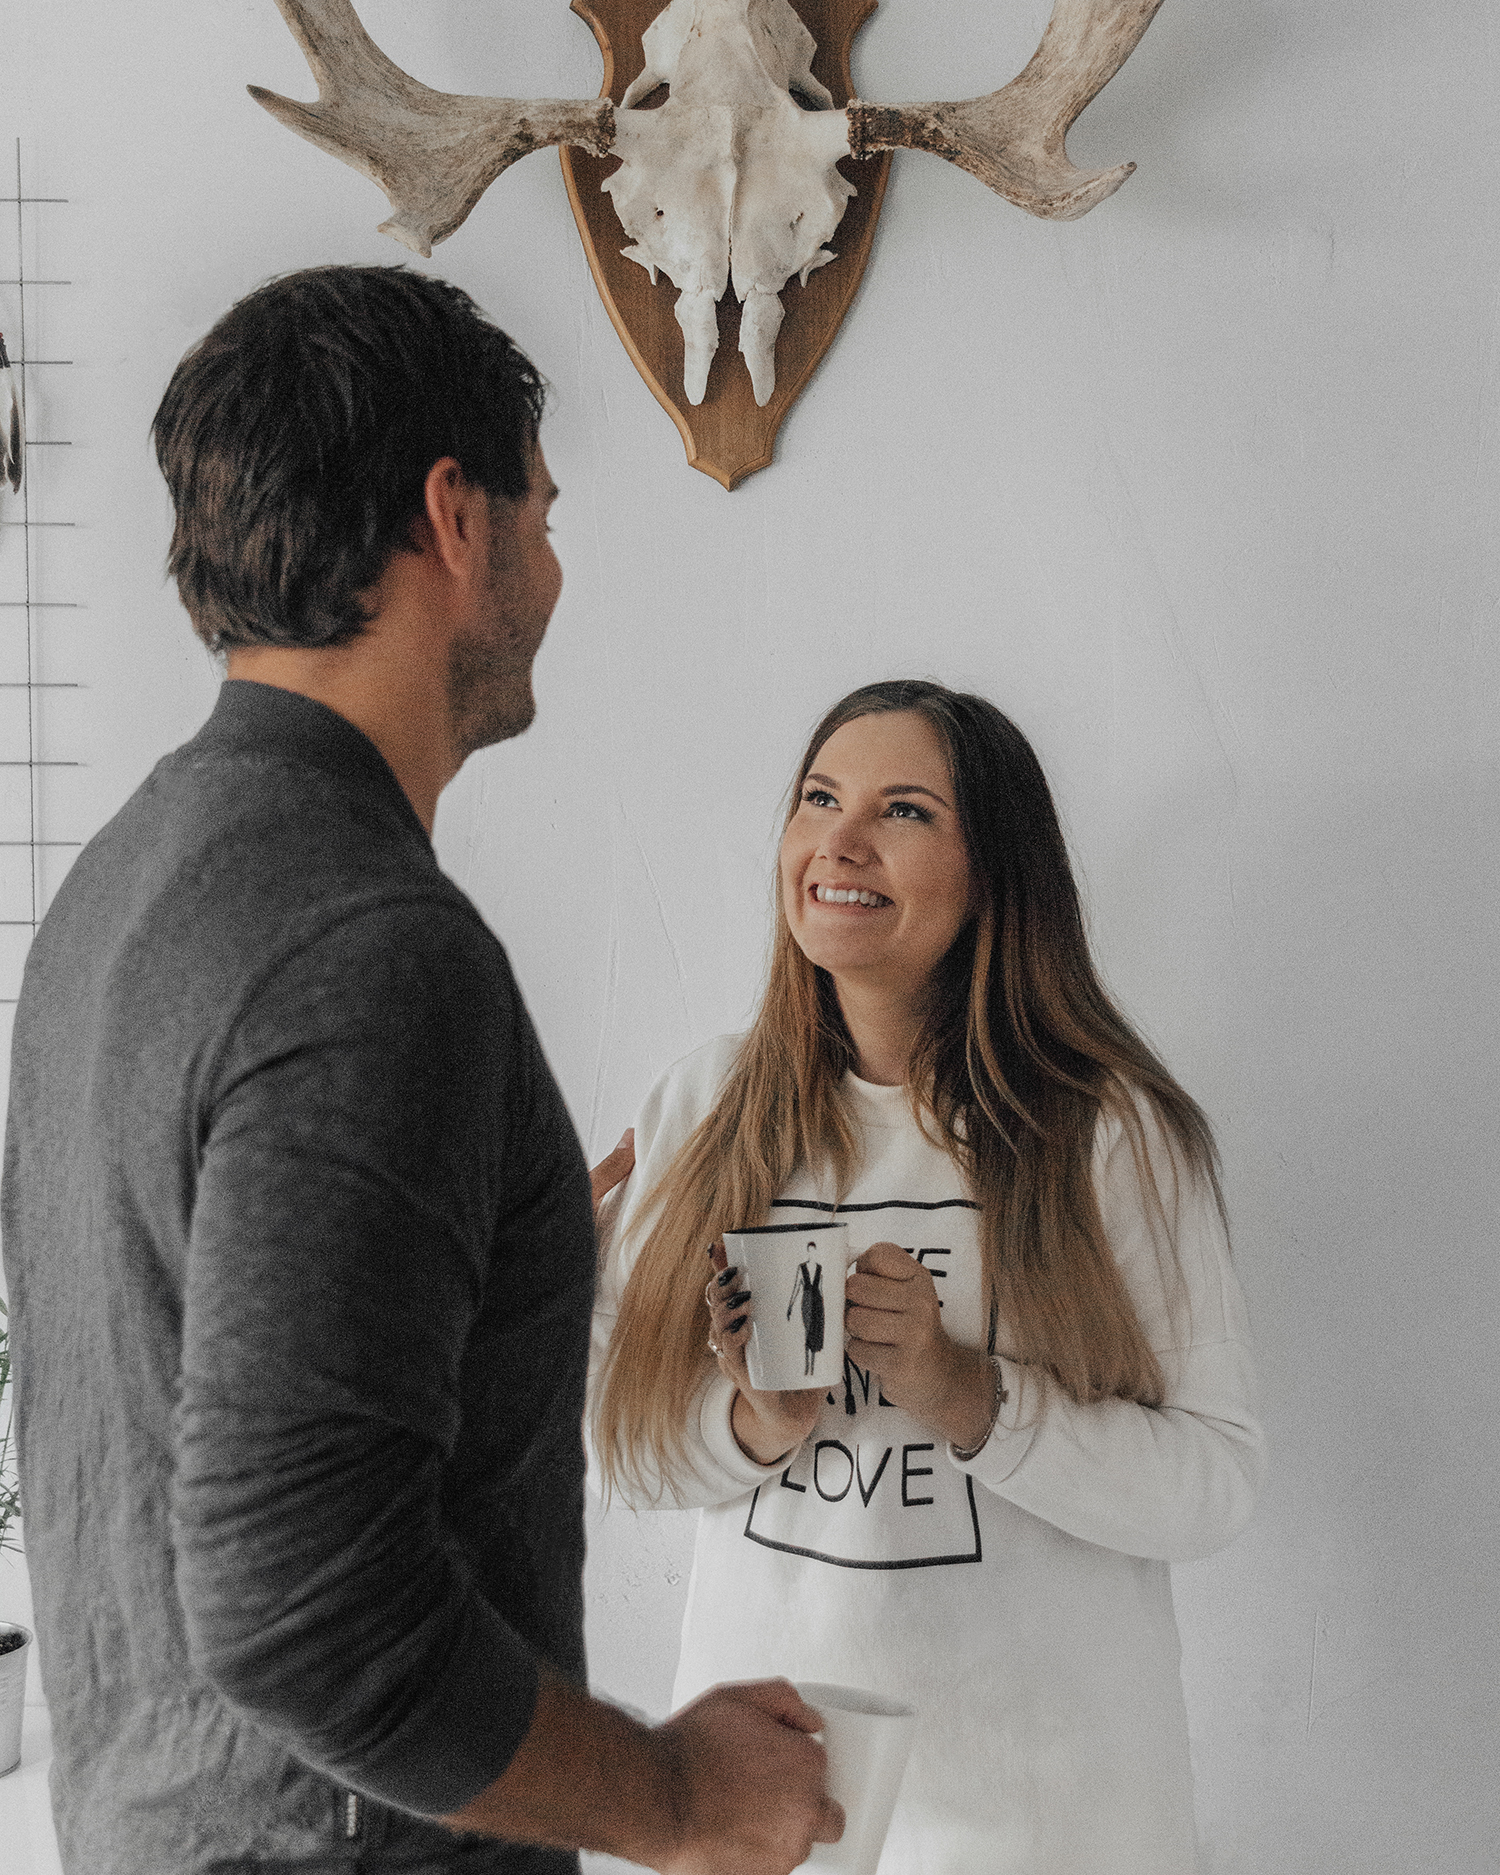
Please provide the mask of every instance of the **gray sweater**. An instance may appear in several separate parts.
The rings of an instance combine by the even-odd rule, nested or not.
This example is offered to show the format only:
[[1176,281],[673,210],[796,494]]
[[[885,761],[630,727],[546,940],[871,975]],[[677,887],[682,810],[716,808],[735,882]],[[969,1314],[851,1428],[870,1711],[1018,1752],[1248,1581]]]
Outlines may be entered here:
[[34,941],[15,1027],[3,1205],[26,1539],[55,1748],[54,1802],[68,1875],[195,1875],[248,1859],[398,1867],[435,1855],[472,1869],[576,1870],[573,1855],[480,1844],[423,1819],[456,1810],[504,1770],[533,1715],[537,1654],[582,1680],[582,1408],[594,1260],[586,1166],[500,945],[438,865],[419,821],[374,745],[321,704],[262,685],[230,681],[201,734],[167,758],[75,863]]

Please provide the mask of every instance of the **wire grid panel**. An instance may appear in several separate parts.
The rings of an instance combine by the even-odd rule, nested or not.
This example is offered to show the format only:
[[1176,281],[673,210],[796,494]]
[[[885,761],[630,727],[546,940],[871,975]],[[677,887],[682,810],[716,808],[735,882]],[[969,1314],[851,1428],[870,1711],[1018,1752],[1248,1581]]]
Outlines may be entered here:
[[75,522],[55,511],[56,465],[72,443],[49,428],[49,417],[64,401],[49,391],[49,382],[74,363],[47,343],[58,295],[71,285],[43,264],[56,245],[46,220],[66,208],[66,201],[29,187],[19,139],[15,141],[7,194],[0,196],[0,322],[22,398],[27,434],[21,490],[0,487],[0,1014],[9,1015],[19,994],[25,955],[49,898],[79,843],[58,836],[53,809],[58,772],[80,767],[77,757],[60,745],[55,705],[79,683],[54,673],[51,639],[61,617],[82,609],[61,588],[67,562],[61,548]]

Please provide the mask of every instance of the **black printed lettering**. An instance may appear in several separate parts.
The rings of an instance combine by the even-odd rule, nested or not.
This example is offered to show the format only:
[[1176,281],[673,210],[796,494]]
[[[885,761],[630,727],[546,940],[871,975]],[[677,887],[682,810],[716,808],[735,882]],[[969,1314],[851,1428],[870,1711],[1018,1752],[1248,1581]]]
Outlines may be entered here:
[[[862,1370],[845,1355],[845,1372],[846,1386],[852,1395],[853,1383],[850,1379],[851,1374],[858,1385],[863,1403],[868,1406],[872,1374],[872,1370]],[[877,1405],[881,1407],[892,1407],[896,1404],[890,1401],[877,1388]],[[829,1403],[834,1404],[833,1396],[829,1395]]]
[[[827,1502],[834,1503],[841,1501],[846,1496],[854,1480],[855,1466],[854,1458],[847,1447],[837,1440],[820,1440],[815,1447],[813,1467],[813,1482],[819,1496]],[[836,1450],[841,1454],[849,1469],[842,1491],[830,1492],[824,1488],[820,1475],[820,1469],[823,1453],[828,1450]]]
[[807,1487],[792,1482],[790,1476],[790,1466],[781,1474],[779,1481],[782,1488],[796,1492],[805,1494]]
[[930,1452],[935,1449],[934,1444],[905,1444],[902,1449],[902,1502],[904,1507],[916,1507],[932,1504],[935,1500],[931,1497],[911,1498],[908,1493],[908,1481],[914,1478],[934,1475],[931,1467],[912,1467],[909,1463],[910,1454]]
[[871,1372],[867,1370],[862,1370],[845,1355],[846,1379],[852,1376],[852,1386],[858,1386],[863,1404],[868,1405],[870,1394]]
[[860,1495],[865,1508],[869,1507],[871,1499],[885,1469],[893,1448],[887,1447],[883,1454],[868,1488],[865,1486],[859,1463],[859,1446],[855,1448],[855,1473]]

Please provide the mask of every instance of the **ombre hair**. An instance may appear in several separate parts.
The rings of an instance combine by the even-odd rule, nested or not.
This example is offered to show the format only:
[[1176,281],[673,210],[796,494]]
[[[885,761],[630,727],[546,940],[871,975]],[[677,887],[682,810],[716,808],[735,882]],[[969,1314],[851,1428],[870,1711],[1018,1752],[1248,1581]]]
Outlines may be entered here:
[[[923,716],[945,744],[977,908],[937,968],[927,1014],[906,1080],[917,1121],[953,1157],[979,1206],[984,1275],[992,1325],[999,1324],[1004,1351],[1078,1402],[1124,1399],[1159,1406],[1164,1382],[1106,1239],[1090,1172],[1100,1112],[1118,1116],[1169,1256],[1178,1193],[1160,1191],[1146,1147],[1143,1108],[1223,1211],[1214,1141],[1205,1116],[1111,1001],[1093,964],[1062,831],[1042,769],[1025,736],[989,701],[929,682],[895,680],[861,687],[832,707],[813,730],[790,796],[789,823],[819,751],[839,728],[867,714],[909,712]],[[785,918],[778,869],[775,937],[765,997],[715,1103],[643,1202],[634,1229],[646,1228],[594,1397],[594,1444],[607,1482],[635,1498],[673,1490],[686,1464],[684,1427],[710,1366],[703,1247],[726,1230],[762,1222],[798,1167],[829,1172],[840,1197],[852,1184],[860,1147],[839,1083],[858,1060],[830,975],[802,953]]]

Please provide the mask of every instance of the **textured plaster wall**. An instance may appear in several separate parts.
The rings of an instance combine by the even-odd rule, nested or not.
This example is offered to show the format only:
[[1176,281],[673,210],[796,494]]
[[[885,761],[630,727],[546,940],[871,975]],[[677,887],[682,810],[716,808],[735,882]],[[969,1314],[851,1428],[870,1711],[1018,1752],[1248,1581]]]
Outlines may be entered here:
[[[679,438],[637,379],[594,294],[551,155],[507,175],[431,264],[472,291],[529,349],[557,388],[544,445],[564,494],[555,519],[568,582],[538,668],[540,719],[525,739],[474,760],[442,804],[438,850],[507,943],[580,1130],[601,1153],[662,1067],[752,1008],[765,943],[773,819],[800,737],[831,698],[874,676],[925,673],[993,695],[1035,739],[1065,812],[1108,980],[1218,1124],[1241,1271],[1259,1335],[1275,1471],[1259,1522],[1229,1552],[1176,1574],[1208,1870],[1215,1875],[1468,1875],[1497,1866],[1497,1592],[1495,875],[1500,313],[1500,15],[1462,0],[1168,1],[1134,59],[1073,136],[1079,160],[1138,159],[1139,174],[1082,224],[1037,224],[930,158],[898,157],[867,281],[839,339],[784,431],[777,464],[731,496],[684,466]],[[82,683],[42,706],[46,750],[85,765],[45,780],[48,837],[84,839],[210,707],[216,680],[160,576],[169,512],[145,445],[150,413],[176,357],[231,300],[271,272],[326,260],[395,261],[374,187],[277,127],[244,97],[246,80],[308,96],[308,73],[270,0],[49,1],[8,10],[0,133],[21,135],[28,191],[70,200],[30,212],[27,269],[73,283],[32,296],[32,350],[76,363],[33,375],[33,425],[73,447],[32,453],[36,503],[78,526],[36,538],[38,591],[83,609],[41,615],[45,674]],[[560,0],[364,0],[363,16],[390,54],[439,88],[587,96],[600,72],[591,36]],[[591,1647],[598,1686],[644,1711],[665,1710],[690,1553],[691,1519],[610,1515],[594,1526]],[[1042,0],[884,0],[856,53],[858,88],[873,99],[972,95],[1020,66],[1045,22]],[[0,537],[0,598],[15,596],[16,540]]]

